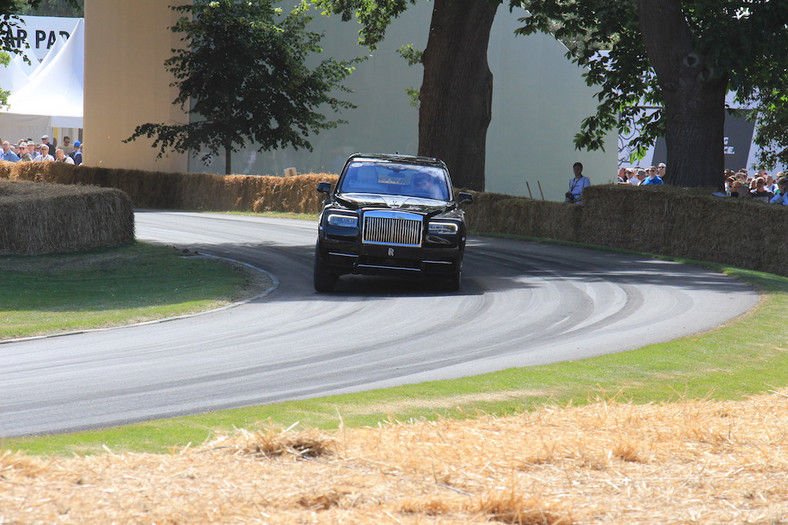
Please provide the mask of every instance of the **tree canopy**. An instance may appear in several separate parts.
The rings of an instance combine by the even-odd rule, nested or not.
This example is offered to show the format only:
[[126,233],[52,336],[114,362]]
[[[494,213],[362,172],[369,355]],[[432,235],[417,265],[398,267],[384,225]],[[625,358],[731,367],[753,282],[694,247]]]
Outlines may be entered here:
[[84,0],[37,0],[34,2],[15,2],[21,5],[17,8],[16,13],[22,15],[44,16],[63,17],[84,17]]
[[[726,91],[733,90],[738,100],[753,107],[750,117],[759,119],[756,142],[762,146],[762,159],[767,166],[776,161],[788,162],[788,96],[786,90],[788,55],[788,2],[757,0],[509,0],[509,8],[521,7],[526,10],[518,35],[540,31],[552,34],[569,46],[568,57],[586,69],[585,78],[588,84],[599,87],[597,112],[584,120],[574,142],[579,149],[601,149],[609,131],[637,132],[634,144],[642,152],[659,137],[665,136],[668,146],[670,183],[691,186],[716,186],[723,170],[723,133]],[[360,43],[373,47],[384,37],[387,25],[417,0],[312,0],[316,4],[349,20],[354,15],[360,22]],[[472,9],[485,5],[494,10],[504,0],[470,0],[451,2],[435,0],[430,35],[452,33],[470,37],[476,31],[464,24],[480,14]],[[421,88],[420,129],[420,151],[423,128],[432,126],[422,118],[435,119],[435,114],[423,114],[425,99],[442,108],[436,113],[459,112],[456,122],[462,121],[462,114],[489,103],[489,98],[478,97],[462,107],[441,104],[457,96],[446,87],[426,82]],[[454,69],[462,71],[473,54],[469,52],[452,56],[442,53],[438,60],[425,64],[425,82],[445,60],[455,60]],[[461,145],[448,150],[474,150],[474,157],[483,154],[484,132],[453,141]],[[430,137],[430,151],[441,150],[435,142],[449,142],[463,130],[455,126],[446,136]],[[479,68],[453,81],[479,86],[473,75],[486,76],[484,68]],[[463,180],[483,180],[483,167],[468,175]],[[452,16],[450,12],[460,3],[467,16]],[[472,164],[459,154],[455,164]],[[493,19],[484,17],[484,26]],[[476,46],[486,45],[477,38]]]
[[327,58],[312,68],[307,67],[306,61],[322,50],[319,45],[322,35],[305,30],[310,19],[303,4],[286,14],[271,0],[195,0],[193,4],[171,7],[183,15],[171,29],[182,34],[183,48],[174,50],[174,55],[165,62],[165,68],[174,75],[178,95],[174,101],[191,116],[188,124],[148,123],[137,126],[129,141],[143,136],[154,139],[153,147],[158,148],[160,157],[170,150],[198,155],[207,163],[220,151],[225,154],[225,173],[231,172],[231,153],[251,145],[261,151],[287,146],[311,149],[308,134],[335,127],[344,121],[328,119],[321,111],[329,109],[335,112],[354,106],[332,95],[335,90],[348,91],[342,84],[359,59],[344,61]]
[[[690,125],[682,116],[700,119],[698,134],[714,134],[725,112],[724,97],[727,90],[735,91],[737,100],[758,108],[751,115],[759,118],[757,142],[764,146],[762,159],[767,165],[788,160],[788,137],[785,133],[787,102],[784,87],[788,78],[788,3],[768,0],[563,0],[524,0],[520,3],[528,12],[518,33],[550,32],[572,44],[567,56],[588,70],[585,74],[587,84],[600,86],[598,112],[584,120],[575,140],[578,147],[594,149],[602,147],[605,134],[614,129],[629,132],[634,128],[640,132],[634,143],[644,149],[659,136],[667,136],[669,150],[682,150],[678,141],[686,140]],[[713,163],[716,172],[695,180],[690,176],[679,178],[685,185],[707,185],[720,176],[719,164]],[[719,115],[693,114],[693,108],[710,98]],[[690,159],[676,159],[688,173],[698,173]],[[644,110],[645,105],[661,108],[654,113]],[[722,155],[722,142],[713,146]],[[710,160],[701,156],[700,164]],[[671,120],[670,111],[677,117]]]

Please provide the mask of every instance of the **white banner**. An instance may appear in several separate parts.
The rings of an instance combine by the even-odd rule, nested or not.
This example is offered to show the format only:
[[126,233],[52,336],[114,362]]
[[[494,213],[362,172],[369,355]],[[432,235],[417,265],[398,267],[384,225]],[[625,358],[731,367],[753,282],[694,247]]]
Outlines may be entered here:
[[56,43],[58,39],[67,40],[77,25],[79,18],[26,16],[20,18],[18,25],[10,30],[13,47],[17,49],[25,49],[27,43],[29,52],[40,60],[43,60],[47,53]]

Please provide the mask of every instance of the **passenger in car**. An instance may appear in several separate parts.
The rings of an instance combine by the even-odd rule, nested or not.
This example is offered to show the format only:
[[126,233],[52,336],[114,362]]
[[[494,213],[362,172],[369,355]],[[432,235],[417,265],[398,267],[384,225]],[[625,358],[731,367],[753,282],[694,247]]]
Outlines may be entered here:
[[433,177],[425,173],[418,173],[413,176],[413,181],[412,183],[414,196],[420,197],[424,197],[432,199],[446,199],[444,192]]

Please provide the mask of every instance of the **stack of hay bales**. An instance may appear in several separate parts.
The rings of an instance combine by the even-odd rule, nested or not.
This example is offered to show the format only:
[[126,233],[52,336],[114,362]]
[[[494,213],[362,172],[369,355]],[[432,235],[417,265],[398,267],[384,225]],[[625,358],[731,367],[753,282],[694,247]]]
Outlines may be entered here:
[[41,254],[69,252],[104,246],[120,245],[134,241],[134,220],[132,204],[128,197],[120,190],[72,185],[61,185],[0,180],[0,254],[36,255]]

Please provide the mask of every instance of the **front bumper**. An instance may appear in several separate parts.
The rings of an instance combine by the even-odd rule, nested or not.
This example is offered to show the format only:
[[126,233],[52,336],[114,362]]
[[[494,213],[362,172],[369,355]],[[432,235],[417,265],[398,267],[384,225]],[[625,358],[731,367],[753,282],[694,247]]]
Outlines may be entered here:
[[418,247],[378,244],[367,244],[324,238],[319,241],[319,250],[326,268],[338,274],[356,274],[377,275],[392,274],[417,276],[422,275],[449,276],[461,270],[462,260],[462,251],[459,246],[448,246],[444,245],[434,246],[428,244]]

